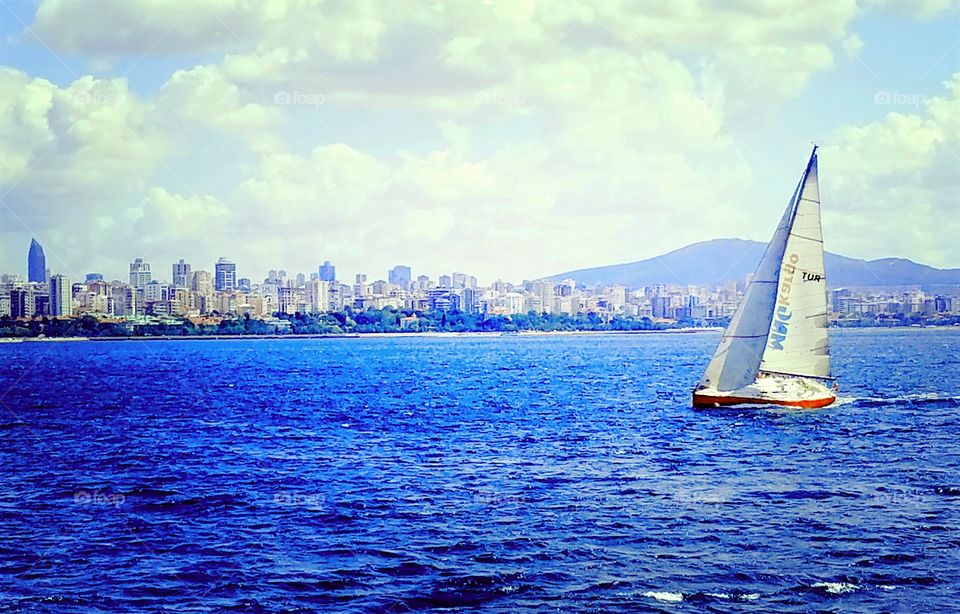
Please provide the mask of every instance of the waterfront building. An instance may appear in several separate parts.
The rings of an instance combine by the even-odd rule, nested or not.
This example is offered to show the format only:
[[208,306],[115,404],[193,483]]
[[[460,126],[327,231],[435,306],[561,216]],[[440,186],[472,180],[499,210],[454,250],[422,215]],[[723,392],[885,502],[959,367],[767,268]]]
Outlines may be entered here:
[[144,300],[149,303],[169,300],[169,286],[156,280],[154,280],[145,285],[143,294]]
[[330,302],[330,282],[324,281],[318,279],[309,281],[307,288],[307,295],[310,312],[315,313],[324,313],[330,311],[331,307]]
[[172,264],[172,277],[171,279],[173,287],[178,288],[189,288],[192,276],[191,271],[191,265],[183,260],[185,259],[180,259],[179,262]]
[[46,261],[44,251],[42,247],[36,239],[32,239],[28,255],[28,282],[35,283],[45,283],[47,280]]
[[297,289],[290,286],[277,287],[278,292],[277,311],[290,315],[296,313],[298,305]]
[[221,256],[215,266],[215,289],[220,292],[234,292],[237,288],[236,264]]
[[195,271],[192,276],[191,288],[201,296],[209,297],[213,295],[214,289],[212,276],[210,272],[201,270],[199,271]]
[[27,287],[14,288],[10,292],[10,313],[12,318],[25,319],[32,318],[36,312],[36,300],[34,292],[31,288]]
[[73,309],[73,289],[69,278],[60,274],[51,276],[49,285],[50,295],[49,312],[52,317],[67,316],[72,315]]
[[130,285],[139,290],[143,290],[148,283],[152,280],[152,276],[150,264],[145,262],[142,258],[137,258],[129,265],[129,281]]

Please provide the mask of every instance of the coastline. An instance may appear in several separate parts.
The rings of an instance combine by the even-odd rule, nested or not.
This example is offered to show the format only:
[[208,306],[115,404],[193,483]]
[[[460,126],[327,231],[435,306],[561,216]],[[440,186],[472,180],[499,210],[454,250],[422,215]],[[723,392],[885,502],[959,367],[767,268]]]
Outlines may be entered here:
[[[169,335],[143,336],[65,337],[18,337],[0,338],[0,344],[68,342],[149,341],[195,341],[212,340],[216,341],[245,340],[347,339],[433,338],[486,338],[509,337],[574,337],[599,335],[606,336],[619,336],[669,334],[694,334],[722,332],[723,328],[706,327],[702,328],[680,328],[653,330],[615,331],[519,331],[515,332],[479,331],[455,332],[451,331],[419,332],[391,332],[316,334],[218,335],[173,336]],[[922,330],[960,330],[960,327],[951,325],[883,327],[831,327],[831,331]]]
[[320,334],[225,335],[163,336],[58,337],[44,338],[31,338],[27,337],[0,339],[0,343],[36,343],[89,341],[94,342],[117,341],[145,341],[260,340],[324,339],[405,338],[486,338],[509,337],[565,337],[599,335],[691,334],[710,332],[721,332],[720,328],[680,328],[676,329],[626,331],[522,331],[506,333],[495,331],[445,332],[386,332],[364,333]]

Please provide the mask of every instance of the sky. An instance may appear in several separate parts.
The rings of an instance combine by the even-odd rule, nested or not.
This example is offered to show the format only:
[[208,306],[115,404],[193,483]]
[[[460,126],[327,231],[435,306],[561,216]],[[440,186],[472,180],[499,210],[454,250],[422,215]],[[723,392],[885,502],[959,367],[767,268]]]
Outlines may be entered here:
[[34,236],[45,246],[49,269],[81,280],[88,271],[124,280],[130,260],[142,256],[162,280],[179,257],[207,271],[221,255],[237,262],[239,276],[259,280],[271,269],[309,273],[330,259],[346,281],[360,271],[377,280],[397,263],[432,277],[462,270],[482,281],[534,279],[572,269],[645,259],[699,241],[729,236],[768,241],[803,169],[813,141],[818,143],[826,249],[857,258],[902,257],[943,268],[960,265],[960,0],[834,0],[800,4],[785,0],[606,0],[600,3],[571,0],[325,0],[0,0],[0,271],[25,274],[27,249]]

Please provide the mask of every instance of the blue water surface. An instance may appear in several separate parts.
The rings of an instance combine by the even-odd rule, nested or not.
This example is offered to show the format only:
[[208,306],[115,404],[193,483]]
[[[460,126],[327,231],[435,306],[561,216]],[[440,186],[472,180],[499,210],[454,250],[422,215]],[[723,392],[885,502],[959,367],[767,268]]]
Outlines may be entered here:
[[949,611],[960,593],[960,360],[960,330],[834,331],[834,370],[843,387],[841,403],[825,410],[691,410],[688,396],[718,341],[717,333],[620,335],[30,343],[0,344],[0,611],[85,612],[92,611],[401,612],[448,607],[503,612]]

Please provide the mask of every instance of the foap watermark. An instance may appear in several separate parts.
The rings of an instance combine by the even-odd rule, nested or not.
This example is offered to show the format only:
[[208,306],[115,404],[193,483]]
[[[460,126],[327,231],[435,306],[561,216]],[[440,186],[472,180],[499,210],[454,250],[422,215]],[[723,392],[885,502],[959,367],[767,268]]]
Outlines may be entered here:
[[682,505],[714,505],[732,503],[735,493],[732,489],[721,487],[719,488],[705,488],[683,489],[678,490],[673,493],[673,498],[676,503]]
[[291,492],[280,492],[273,495],[273,504],[286,507],[299,507],[314,510],[325,509],[327,505],[327,501],[325,495],[311,494],[306,494]]
[[496,491],[488,490],[486,491],[471,491],[474,504],[485,507],[513,507],[525,505],[526,501],[522,494],[513,494]]
[[525,103],[525,98],[522,94],[498,92],[480,92],[475,95],[474,100],[477,105],[521,106]]
[[308,106],[319,107],[325,104],[326,100],[326,95],[319,93],[281,90],[274,93],[273,100],[275,105]]
[[921,94],[895,91],[880,90],[874,94],[874,103],[880,105],[903,106],[912,106],[916,107],[925,106],[929,101],[927,97]]
[[116,106],[124,103],[126,99],[124,95],[119,93],[113,92],[87,91],[83,92],[77,92],[73,94],[73,100],[78,104],[85,106]]
[[79,491],[73,494],[73,503],[80,505],[89,505],[104,506],[109,505],[115,507],[119,507],[125,502],[126,498],[123,494],[98,491]]
[[674,103],[679,106],[696,105],[702,104],[708,107],[715,108],[723,107],[726,98],[720,93],[676,93],[673,98]]
[[918,490],[910,490],[912,491],[890,492],[877,492],[872,497],[875,504],[887,507],[916,507],[924,505],[927,501],[926,494]]

